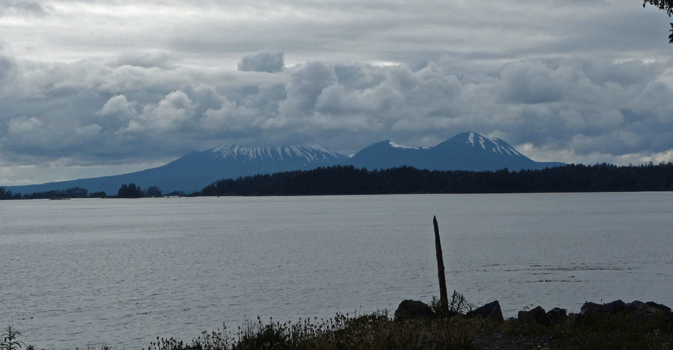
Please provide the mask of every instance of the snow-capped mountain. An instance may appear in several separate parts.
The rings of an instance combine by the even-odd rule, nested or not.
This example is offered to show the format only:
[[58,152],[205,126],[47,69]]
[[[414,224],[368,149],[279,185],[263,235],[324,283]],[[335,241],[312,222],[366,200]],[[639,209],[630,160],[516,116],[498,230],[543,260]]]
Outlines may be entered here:
[[384,169],[405,166],[409,166],[418,167],[419,163],[423,156],[429,149],[427,148],[414,148],[400,145],[388,140],[371,145],[361,150],[348,160],[347,163],[359,168],[366,168],[370,170],[375,169]]
[[174,173],[186,169],[194,169],[189,174],[185,174],[184,179],[192,181],[198,190],[219,179],[262,174],[268,174],[285,171],[313,169],[322,166],[329,166],[338,164],[347,159],[348,157],[314,144],[274,147],[259,147],[251,148],[236,146],[230,146],[218,147],[198,152],[193,152],[165,166],[169,171]]
[[543,169],[547,167],[560,166],[564,163],[546,163],[536,162],[523,155],[503,140],[495,138],[490,138],[471,132],[467,132],[458,135],[433,147],[425,148],[414,148],[402,146],[389,141],[379,142],[363,149],[352,157],[348,162],[358,167],[365,167],[369,169],[384,169],[405,165],[421,169],[442,170],[493,171],[506,168],[512,171],[526,169]]
[[189,193],[202,190],[206,186],[218,180],[237,177],[297,170],[310,170],[321,166],[348,165],[370,169],[383,169],[404,166],[433,170],[446,170],[493,171],[506,168],[513,171],[524,169],[537,169],[565,165],[561,163],[540,163],[527,158],[501,139],[491,139],[475,133],[469,132],[460,134],[433,147],[416,148],[403,146],[390,141],[378,142],[361,150],[351,158],[315,144],[297,145],[277,147],[259,147],[251,148],[236,146],[224,146],[190,153],[163,166],[133,173],[120,175],[25,186],[14,186],[5,188],[13,192],[25,194],[78,187],[87,189],[90,193],[104,191],[109,195],[116,195],[122,184],[134,183],[144,189],[157,185],[163,192],[182,191]]
[[134,183],[144,189],[153,186],[157,186],[165,193],[176,191],[183,191],[189,193],[200,190],[204,187],[220,179],[295,170],[308,170],[323,166],[330,166],[338,164],[348,159],[348,157],[315,144],[275,147],[263,147],[249,148],[237,146],[223,146],[201,151],[192,152],[174,161],[159,167],[122,175],[58,182],[36,185],[6,187],[14,193],[30,193],[64,189],[78,187],[87,189],[90,193],[104,191],[109,195],[116,195],[122,184]]

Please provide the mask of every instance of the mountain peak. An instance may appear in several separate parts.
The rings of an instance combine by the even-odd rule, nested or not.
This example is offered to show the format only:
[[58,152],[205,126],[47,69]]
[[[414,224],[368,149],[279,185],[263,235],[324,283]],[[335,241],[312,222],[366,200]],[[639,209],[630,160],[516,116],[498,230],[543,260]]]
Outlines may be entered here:
[[524,157],[523,155],[502,139],[494,138],[489,138],[474,132],[466,132],[457,135],[441,144],[448,145],[454,145],[464,147],[467,145],[470,148],[480,149],[483,151],[491,151],[497,155],[517,157]]

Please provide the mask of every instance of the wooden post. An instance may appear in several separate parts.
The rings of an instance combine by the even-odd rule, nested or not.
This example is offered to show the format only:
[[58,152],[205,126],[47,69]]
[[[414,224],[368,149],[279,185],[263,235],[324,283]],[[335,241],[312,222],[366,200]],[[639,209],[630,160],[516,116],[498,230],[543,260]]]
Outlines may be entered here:
[[448,309],[448,298],[445,277],[445,273],[440,239],[439,234],[438,224],[435,216],[433,217],[433,221],[435,236],[436,255],[437,259],[438,269],[438,274],[440,290],[440,302],[443,307]]

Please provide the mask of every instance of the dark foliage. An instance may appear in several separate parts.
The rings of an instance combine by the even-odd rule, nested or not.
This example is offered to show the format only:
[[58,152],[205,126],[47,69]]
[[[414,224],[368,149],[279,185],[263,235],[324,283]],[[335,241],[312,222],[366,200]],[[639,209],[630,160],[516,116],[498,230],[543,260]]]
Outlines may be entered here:
[[105,192],[103,191],[99,192],[94,192],[89,194],[89,198],[107,198],[107,196]]
[[162,192],[159,187],[155,186],[151,186],[144,193],[146,197],[160,197],[162,196]]
[[[648,3],[658,8],[658,9],[666,11],[669,17],[673,14],[673,0],[644,0],[643,5],[644,8]],[[671,33],[669,36],[669,44],[673,42],[673,29],[669,30]],[[671,23],[671,27],[673,28],[673,23]]]
[[644,0],[643,5],[644,8],[648,3],[660,9],[661,10],[665,10],[670,17],[673,13],[673,0]]
[[122,184],[122,185],[118,191],[118,193],[117,197],[122,198],[138,198],[143,197],[143,193],[140,187],[138,185],[138,187],[133,183],[128,184],[130,185]]
[[65,190],[54,190],[43,192],[38,192],[30,194],[22,195],[19,193],[14,194],[10,191],[5,191],[6,188],[0,187],[0,200],[15,199],[55,199],[78,198],[85,198],[89,196],[88,191],[84,189],[77,187],[70,188]]
[[133,183],[129,183],[128,185],[122,184],[119,190],[117,196],[119,198],[130,198],[153,197],[162,197],[162,192],[160,188],[156,186],[150,186],[147,190],[143,191],[140,186],[137,186]]
[[7,200],[12,199],[12,192],[11,190],[7,190],[3,187],[0,187],[0,200]]
[[337,166],[304,171],[281,172],[270,175],[259,175],[220,180],[205,187],[200,194],[206,196],[216,196],[235,195],[243,196],[266,195],[327,195],[372,194],[449,193],[521,193],[544,192],[613,192],[636,191],[673,191],[673,164],[648,165],[619,167],[603,163],[589,166],[575,164],[541,170],[524,170],[517,172],[510,172],[506,169],[493,172],[439,171],[420,170],[409,167],[370,171],[349,166]]
[[187,195],[182,191],[174,191],[167,194],[166,195],[166,196],[171,197],[183,197]]

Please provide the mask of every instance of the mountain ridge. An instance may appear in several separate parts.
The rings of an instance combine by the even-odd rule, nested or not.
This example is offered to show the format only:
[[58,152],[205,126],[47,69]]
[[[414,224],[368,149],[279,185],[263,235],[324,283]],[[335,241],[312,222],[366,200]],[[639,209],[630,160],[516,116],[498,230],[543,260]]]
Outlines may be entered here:
[[438,170],[493,171],[506,168],[512,171],[560,166],[565,164],[552,162],[536,162],[526,157],[503,140],[488,138],[473,132],[465,132],[457,135],[433,147],[410,147],[398,144],[388,140],[378,142],[364,148],[351,157],[346,156],[317,144],[306,144],[271,147],[245,147],[234,145],[216,147],[201,151],[195,151],[162,166],[126,174],[21,186],[1,186],[15,193],[25,194],[78,187],[86,189],[90,192],[104,192],[108,195],[116,195],[121,184],[132,183],[145,189],[151,186],[157,186],[165,193],[176,191],[193,192],[221,179],[297,170],[309,170],[324,166],[345,165],[352,165],[359,168],[382,169],[405,166],[409,166],[421,169]]
[[564,163],[554,162],[536,162],[526,157],[502,139],[488,138],[473,132],[466,132],[457,135],[433,147],[414,148],[395,144],[390,141],[381,141],[364,148],[350,159],[349,164],[370,169],[384,169],[406,165],[415,167],[420,169],[437,170],[494,171],[506,168],[511,171],[516,171],[526,169],[544,169],[544,168],[564,165]]

